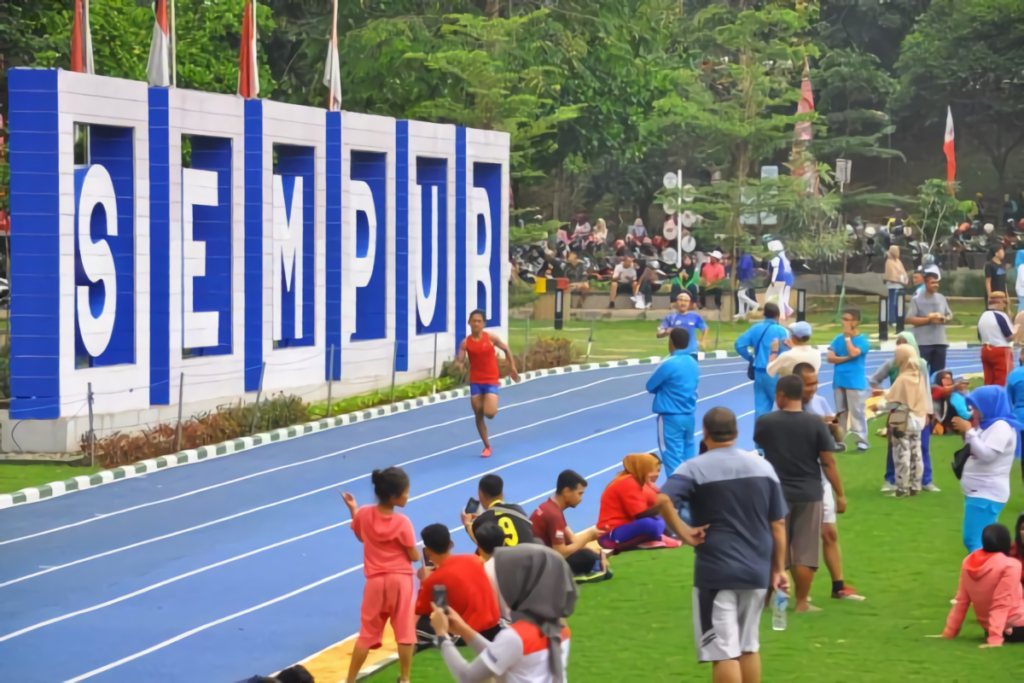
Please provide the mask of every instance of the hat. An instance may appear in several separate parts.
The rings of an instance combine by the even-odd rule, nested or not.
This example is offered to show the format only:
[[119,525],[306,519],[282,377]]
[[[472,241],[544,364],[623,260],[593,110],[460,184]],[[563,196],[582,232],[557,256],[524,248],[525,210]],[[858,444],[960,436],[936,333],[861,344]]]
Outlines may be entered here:
[[721,260],[723,256],[720,250],[715,249],[717,250],[713,250],[710,254],[710,257]]
[[790,328],[791,334],[795,337],[806,338],[812,336],[812,326],[807,322],[801,321],[793,324]]
[[772,240],[767,245],[768,249],[773,252],[780,252],[784,250],[781,240]]

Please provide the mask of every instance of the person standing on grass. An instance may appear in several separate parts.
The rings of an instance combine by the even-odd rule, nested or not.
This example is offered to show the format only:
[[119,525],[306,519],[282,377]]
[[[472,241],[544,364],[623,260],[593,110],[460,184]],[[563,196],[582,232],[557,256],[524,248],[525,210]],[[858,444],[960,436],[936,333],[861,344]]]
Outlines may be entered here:
[[900,248],[893,244],[889,249],[885,267],[885,276],[888,298],[888,313],[890,326],[895,326],[897,318],[897,305],[899,297],[903,296],[904,289],[908,283],[907,273],[900,258]]
[[920,348],[920,357],[928,363],[930,374],[946,368],[946,354],[948,347],[945,326],[953,315],[944,296],[938,292],[939,286],[939,277],[933,273],[927,271],[924,276],[926,288],[925,292],[912,298],[907,310],[906,322],[914,327],[914,335]]
[[[690,310],[691,299],[688,293],[682,291],[677,297],[672,305],[675,310],[667,315],[660,323],[657,332],[657,338],[663,338],[669,336],[671,330],[677,328],[686,329],[689,334],[689,343],[684,350],[696,358],[699,351],[706,348],[706,342],[709,329],[703,318],[696,312]],[[698,331],[703,332],[698,342]]]
[[471,405],[475,416],[476,426],[484,445],[482,457],[490,457],[492,453],[485,419],[493,419],[498,411],[498,394],[500,382],[496,352],[496,348],[503,352],[510,365],[510,376],[514,382],[520,382],[514,358],[506,342],[491,333],[485,331],[486,317],[482,310],[474,310],[469,317],[471,334],[463,340],[456,363],[461,370],[468,355],[470,366],[470,379]]
[[671,474],[681,463],[695,456],[695,425],[694,416],[696,408],[700,370],[698,363],[687,350],[690,344],[690,333],[682,327],[670,330],[668,349],[670,356],[658,366],[647,382],[646,387],[648,392],[654,394],[653,410],[658,416],[658,441],[666,474]]
[[918,357],[910,344],[898,345],[893,357],[900,373],[882,398],[889,412],[887,419],[887,432],[895,468],[895,480],[896,490],[889,495],[896,497],[914,496],[922,489],[923,463],[921,448],[922,433],[928,421],[931,408],[930,394],[926,378],[922,375]]
[[812,326],[806,322],[796,322],[790,328],[790,338],[786,340],[773,339],[768,365],[766,369],[769,375],[782,377],[791,374],[796,366],[802,364],[810,364],[816,373],[820,368],[821,362],[821,352],[809,344],[812,333]]
[[847,506],[845,494],[833,455],[835,444],[828,428],[820,418],[803,409],[804,382],[800,376],[795,374],[779,379],[776,399],[779,410],[760,417],[755,424],[754,441],[764,452],[764,457],[773,467],[778,476],[789,512],[786,516],[787,550],[787,567],[792,572],[796,585],[796,612],[820,611],[808,602],[809,591],[819,563],[821,528],[824,512],[824,493],[821,478],[823,472],[835,492],[836,514],[844,514]]
[[790,588],[785,571],[786,543],[786,506],[779,478],[770,464],[755,454],[736,448],[738,430],[734,412],[717,406],[708,411],[703,418],[705,453],[684,463],[671,475],[662,490],[676,508],[687,507],[695,523],[707,527],[706,541],[695,549],[693,588],[692,592],[694,633],[699,663],[712,662],[712,680],[716,683],[759,683],[761,676],[759,649],[759,622],[769,589],[785,592]]
[[1013,367],[1012,354],[1013,324],[1004,310],[1006,302],[1005,295],[1001,292],[994,292],[988,296],[988,309],[980,316],[977,327],[979,340],[982,344],[981,357],[984,375],[984,384],[1005,386],[1008,375]]
[[531,516],[534,538],[555,550],[566,559],[577,583],[591,583],[610,579],[613,575],[604,554],[587,548],[588,544],[598,539],[603,533],[594,526],[576,535],[567,525],[564,515],[564,509],[577,507],[581,502],[587,486],[587,481],[573,470],[565,470],[558,475],[555,494],[537,508]]
[[1005,389],[992,385],[977,388],[967,398],[967,405],[972,411],[972,418],[970,422],[958,417],[952,418],[955,429],[964,435],[964,440],[970,448],[970,454],[963,468],[961,486],[965,496],[965,509],[963,525],[963,542],[969,553],[980,549],[982,529],[996,523],[1010,495],[1010,474],[1021,431],[1024,427],[1014,416]]
[[737,339],[734,346],[737,353],[751,364],[754,372],[754,386],[755,414],[757,418],[771,411],[774,403],[776,379],[767,372],[772,345],[775,340],[783,340],[789,338],[789,332],[777,322],[781,311],[776,303],[767,303],[764,307],[764,321],[752,326]]
[[835,405],[838,412],[839,424],[845,426],[849,424],[848,430],[855,435],[858,441],[858,449],[865,452],[869,447],[865,409],[865,399],[864,392],[867,388],[866,369],[866,358],[870,349],[870,343],[867,336],[859,333],[860,311],[855,309],[848,309],[842,313],[843,332],[834,339],[828,350],[827,361],[835,366],[833,380]]
[[[838,530],[834,490],[823,472],[821,476],[823,491],[823,510],[821,539],[823,556],[832,581],[832,598],[862,601],[864,597],[858,594],[854,587],[845,583],[843,571],[842,554],[838,539]],[[794,368],[792,373],[801,377],[804,382],[802,401],[804,411],[821,418],[828,428],[838,448],[842,441],[843,430],[835,421],[835,415],[825,398],[817,394],[819,380],[817,371],[810,364],[802,363]]]
[[364,571],[366,579],[361,610],[361,628],[353,651],[346,683],[354,683],[371,649],[381,648],[384,625],[390,620],[397,644],[400,664],[399,683],[409,683],[412,660],[417,640],[413,607],[415,599],[412,563],[420,559],[413,528],[409,518],[395,511],[395,507],[404,508],[409,498],[409,479],[404,471],[395,466],[382,470],[374,470],[370,478],[379,504],[358,507],[354,496],[348,492],[342,495],[352,517],[352,530],[364,547]]

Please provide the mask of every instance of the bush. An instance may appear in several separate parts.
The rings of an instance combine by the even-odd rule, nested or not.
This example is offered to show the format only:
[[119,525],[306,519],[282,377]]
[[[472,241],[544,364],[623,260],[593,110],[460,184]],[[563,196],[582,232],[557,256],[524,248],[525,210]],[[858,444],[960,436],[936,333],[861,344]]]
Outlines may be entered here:
[[517,278],[510,282],[508,308],[512,309],[527,305],[538,299],[539,295],[534,291],[534,287],[525,282]]
[[573,340],[565,338],[553,338],[541,337],[533,342],[529,349],[524,355],[522,371],[545,369],[573,364],[581,356],[581,352],[573,346]]
[[940,282],[939,292],[948,296],[983,298],[986,296],[984,271],[958,271],[945,274]]
[[[450,376],[444,376],[444,370],[452,361],[447,361],[442,368],[442,376],[435,380],[427,380],[396,386],[394,393],[394,401],[403,401],[429,395],[435,392],[446,391],[451,389],[458,385],[458,379]],[[392,402],[391,389],[387,388],[349,397],[332,402],[331,417],[368,409],[380,405],[385,405]],[[307,413],[311,418],[319,419],[328,415],[326,401],[308,406]]]

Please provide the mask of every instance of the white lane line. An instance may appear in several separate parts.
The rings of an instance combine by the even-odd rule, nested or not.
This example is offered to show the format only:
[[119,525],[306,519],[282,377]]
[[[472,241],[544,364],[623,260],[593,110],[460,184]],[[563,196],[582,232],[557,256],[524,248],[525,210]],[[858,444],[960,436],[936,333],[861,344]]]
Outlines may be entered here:
[[[364,566],[360,564],[324,578],[285,594],[246,609],[197,627],[143,650],[69,680],[65,683],[76,683],[85,680],[162,649],[201,632],[272,605],[308,591],[360,569]],[[565,445],[566,446],[577,444],[613,431],[650,419],[653,415],[615,427],[608,431],[588,436]],[[589,479],[621,466],[621,461],[588,476]],[[411,498],[409,502],[449,488],[450,484],[416,498]],[[562,447],[558,447],[517,461],[521,462],[532,459]],[[521,503],[530,503],[552,493],[548,491]],[[511,463],[477,476],[497,471],[516,463]],[[738,417],[737,420],[752,415],[753,410]],[[460,526],[449,531],[456,532],[463,527]],[[471,481],[477,477],[472,477],[461,482]]]
[[[380,444],[440,427],[445,427],[466,420],[473,419],[472,414],[459,418],[349,447],[341,450],[304,460],[275,467],[156,501],[152,501],[111,512],[99,514],[93,517],[47,530],[11,539],[0,541],[0,546],[42,536],[141,509],[170,502],[254,478],[345,454],[363,448]],[[607,378],[571,389],[502,407],[502,411],[517,407],[527,405],[589,388],[605,382],[651,374],[648,371]]]

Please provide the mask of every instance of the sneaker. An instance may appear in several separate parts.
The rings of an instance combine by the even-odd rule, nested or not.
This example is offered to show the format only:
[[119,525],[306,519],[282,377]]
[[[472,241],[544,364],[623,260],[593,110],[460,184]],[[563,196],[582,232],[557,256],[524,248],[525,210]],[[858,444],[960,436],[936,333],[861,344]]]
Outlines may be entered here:
[[610,309],[614,309],[615,307],[615,305],[614,300],[610,300],[612,301],[609,301],[608,308]]
[[908,497],[913,493],[905,489],[902,489],[897,487],[895,493],[894,491],[893,497],[899,498],[903,498]]
[[847,446],[848,445],[843,442],[836,442],[836,447],[834,452],[844,452],[847,450]]
[[610,568],[605,572],[600,572],[600,571],[584,575],[574,576],[573,581],[578,584],[589,584],[602,582],[611,579],[613,575]]
[[641,543],[635,547],[639,549],[658,549],[667,547],[665,543],[660,540],[652,541]]
[[922,487],[922,491],[933,492],[941,492],[941,489],[933,483],[930,483]]
[[492,454],[491,448],[487,447],[482,452],[481,456],[485,458],[490,457]]
[[856,589],[851,586],[847,585],[840,591],[832,593],[832,599],[848,600],[863,601],[867,599],[863,596],[857,594]]
[[635,304],[635,308],[638,310],[643,310],[647,309],[645,303],[641,300],[642,301],[637,301]]
[[857,446],[858,450],[864,452],[862,451],[867,451],[870,447],[868,443],[860,442]]
[[661,541],[666,548],[676,548],[680,547],[684,544],[680,539],[663,535]]
[[881,487],[881,492],[887,492],[885,493],[896,491],[896,485],[887,482]]

